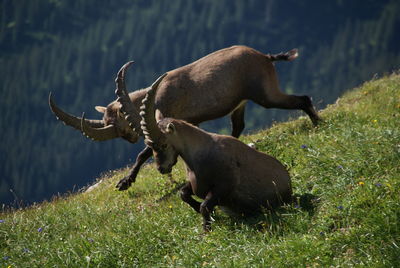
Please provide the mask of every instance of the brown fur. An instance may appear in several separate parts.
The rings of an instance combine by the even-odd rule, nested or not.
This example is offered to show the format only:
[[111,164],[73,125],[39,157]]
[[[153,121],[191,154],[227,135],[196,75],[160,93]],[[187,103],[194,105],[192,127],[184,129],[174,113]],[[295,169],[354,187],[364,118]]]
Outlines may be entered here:
[[[292,60],[297,57],[297,50],[275,55],[264,54],[246,46],[234,46],[222,49],[208,55],[192,63],[168,72],[167,76],[160,85],[155,101],[155,106],[166,116],[181,119],[196,125],[202,122],[215,119],[231,113],[232,131],[232,136],[239,137],[245,126],[244,116],[246,101],[251,100],[266,108],[301,109],[309,115],[313,123],[317,124],[319,118],[308,96],[287,95],[280,91],[276,72],[273,63],[277,60]],[[132,128],[118,110],[122,109],[117,100],[108,105],[107,109],[97,109],[105,112],[103,118],[105,126],[113,124],[116,129],[114,133],[133,143],[137,142],[139,136],[143,134],[140,129],[140,118],[138,111],[145,94],[150,88],[128,94],[134,109],[130,113]],[[128,189],[137,176],[141,166],[151,155],[151,149],[147,147],[139,154],[129,175],[121,180],[116,187],[121,190]],[[76,128],[78,124],[65,122]]]
[[308,113],[315,124],[319,119],[311,105],[301,97],[288,95],[280,91],[276,72],[272,61],[269,56],[245,46],[235,46],[217,51],[190,64],[168,72],[166,77],[160,84],[155,101],[156,106],[165,116],[181,119],[196,125],[202,122],[224,116],[238,108],[245,100],[251,100],[267,108],[304,109]]
[[[159,78],[151,87],[143,101],[140,114],[142,118],[140,127],[145,135],[145,143],[152,149],[157,168],[162,173],[169,173],[177,161],[178,155],[186,162],[188,183],[181,190],[181,198],[203,216],[203,227],[206,232],[211,229],[211,213],[217,205],[231,214],[242,215],[253,215],[260,212],[265,208],[271,209],[291,200],[292,193],[290,177],[284,166],[277,160],[246,145],[233,137],[206,132],[185,121],[169,118],[164,118],[162,112],[155,109],[154,101],[158,93],[158,88],[166,75]],[[205,200],[200,203],[194,199],[193,195]]]
[[[308,96],[287,95],[280,91],[277,75],[273,64],[274,60],[291,60],[297,57],[297,51],[293,50],[287,53],[275,55],[266,55],[251,48],[243,46],[235,46],[217,51],[192,63],[169,72],[159,85],[154,107],[169,117],[182,119],[196,125],[202,122],[224,116],[231,112],[232,130],[232,136],[238,137],[244,128],[244,114],[246,101],[251,100],[267,108],[302,109],[309,115],[315,125],[320,120]],[[141,165],[151,155],[151,151],[147,148],[140,153],[130,174],[119,182],[117,186],[120,190],[127,189],[134,180]],[[136,130],[140,119],[133,123]]]
[[[170,172],[171,168],[176,162],[177,157],[181,156],[187,167],[187,185],[182,188],[181,193],[182,200],[186,202],[203,215],[203,226],[206,231],[210,229],[210,214],[216,205],[220,206],[223,210],[236,215],[252,215],[261,212],[263,208],[274,208],[280,205],[291,201],[292,192],[289,174],[283,165],[274,158],[251,148],[233,137],[209,133],[183,121],[167,118],[158,123],[159,127],[165,136],[163,149],[153,145],[153,152],[158,169],[162,173]],[[192,194],[205,200],[201,203],[193,199]]]

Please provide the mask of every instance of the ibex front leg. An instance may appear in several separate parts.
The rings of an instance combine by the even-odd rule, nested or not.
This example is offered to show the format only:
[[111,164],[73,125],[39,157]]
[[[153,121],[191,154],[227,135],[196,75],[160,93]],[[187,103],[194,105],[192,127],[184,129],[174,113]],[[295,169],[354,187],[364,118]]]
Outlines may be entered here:
[[188,182],[181,190],[180,195],[182,200],[190,205],[196,212],[200,213],[200,207],[201,203],[197,201],[192,197],[194,193],[193,192],[190,182]]
[[152,150],[150,147],[146,146],[146,148],[140,152],[133,167],[128,176],[127,176],[120,180],[116,186],[117,189],[121,191],[125,190],[129,188],[133,182],[135,182],[137,175],[141,167],[152,155]]
[[219,199],[218,195],[214,192],[210,191],[207,195],[205,199],[201,204],[200,207],[200,213],[202,214],[203,218],[203,229],[206,233],[207,232],[211,231],[211,222],[212,224],[211,214],[218,203],[218,199]]

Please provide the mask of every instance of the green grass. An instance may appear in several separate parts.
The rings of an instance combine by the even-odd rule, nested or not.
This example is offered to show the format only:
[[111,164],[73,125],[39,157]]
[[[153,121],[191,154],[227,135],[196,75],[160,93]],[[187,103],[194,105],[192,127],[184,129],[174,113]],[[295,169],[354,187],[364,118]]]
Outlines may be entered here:
[[[0,267],[125,267],[316,267],[400,267],[400,75],[392,75],[381,79],[365,83],[362,87],[348,92],[333,105],[321,112],[324,122],[316,128],[312,127],[309,119],[304,117],[285,123],[277,124],[269,129],[241,138],[245,142],[255,142],[258,149],[276,157],[287,166],[291,175],[297,203],[280,209],[275,214],[267,213],[255,219],[241,220],[230,218],[217,209],[212,233],[203,234],[201,216],[197,214],[175,194],[161,201],[157,200],[172,190],[175,185],[167,176],[161,176],[150,164],[143,168],[135,184],[127,192],[117,192],[113,186],[126,174],[127,170],[116,171],[103,177],[99,187],[90,192],[77,194],[47,202],[25,209],[4,212],[0,214]],[[179,162],[172,174],[174,181],[183,182],[185,175],[183,162]]]

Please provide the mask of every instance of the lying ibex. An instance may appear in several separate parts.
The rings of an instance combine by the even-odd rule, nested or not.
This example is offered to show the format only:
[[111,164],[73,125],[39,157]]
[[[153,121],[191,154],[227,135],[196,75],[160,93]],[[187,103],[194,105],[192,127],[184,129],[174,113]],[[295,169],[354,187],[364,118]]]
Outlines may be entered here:
[[[274,55],[264,54],[248,47],[242,46],[234,46],[217,51],[190,64],[168,72],[168,77],[161,83],[155,100],[156,106],[165,116],[184,120],[195,125],[205,121],[215,119],[231,113],[232,136],[238,137],[244,128],[244,116],[246,101],[251,100],[266,108],[300,109],[308,114],[315,126],[319,119],[308,96],[297,96],[285,94],[279,90],[278,78],[272,62],[280,60],[293,60],[298,56],[296,48],[288,52]],[[84,120],[85,135],[98,141],[121,137],[133,143],[137,142],[139,136],[143,135],[140,126],[139,108],[143,99],[149,88],[133,92],[128,94],[125,88],[124,76],[126,69],[132,62],[124,65],[119,72],[116,80],[118,100],[111,103],[106,108],[97,106],[97,110],[104,113],[103,120]],[[138,156],[130,174],[119,182],[117,186],[120,190],[125,190],[134,182],[142,164],[151,156],[151,149],[146,147]],[[50,96],[49,100],[51,108],[58,118],[67,124],[81,131],[81,118],[70,115],[64,112],[55,105]],[[125,119],[120,111],[121,107],[130,118]],[[128,122],[134,127],[129,127]]]
[[[246,145],[234,137],[209,133],[184,121],[170,118],[164,118],[161,112],[155,109],[155,103],[157,88],[164,76],[162,76],[153,84],[152,89],[148,91],[140,113],[143,119],[141,125],[145,138],[145,143],[152,148],[158,170],[162,173],[168,173],[176,162],[179,155],[186,163],[188,183],[181,190],[181,199],[203,216],[203,227],[205,231],[210,230],[211,222],[210,214],[217,205],[230,214],[245,215],[251,215],[262,211],[262,208],[274,208],[279,205],[291,201],[292,192],[289,174],[283,165],[273,157],[257,151]],[[201,203],[194,200],[192,194],[205,200]],[[156,116],[160,120],[156,122]]]

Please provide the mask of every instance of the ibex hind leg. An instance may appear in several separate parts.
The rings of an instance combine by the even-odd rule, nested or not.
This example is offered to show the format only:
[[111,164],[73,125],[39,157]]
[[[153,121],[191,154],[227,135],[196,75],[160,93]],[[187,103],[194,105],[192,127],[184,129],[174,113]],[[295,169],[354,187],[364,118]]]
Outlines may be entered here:
[[281,92],[276,92],[275,90],[275,94],[267,94],[259,98],[252,100],[256,103],[266,108],[274,108],[294,110],[303,110],[310,118],[312,122],[316,127],[321,120],[321,119],[315,110],[310,97],[306,96],[288,95]]
[[302,109],[310,118],[315,127],[316,126],[323,120],[319,117],[319,116],[313,104],[312,105],[312,101],[311,97],[307,96],[302,96],[302,97],[304,100],[304,106]]
[[242,132],[245,127],[244,115],[245,113],[245,107],[247,102],[243,102],[239,104],[232,113],[231,115],[232,135],[234,137],[238,138]]

